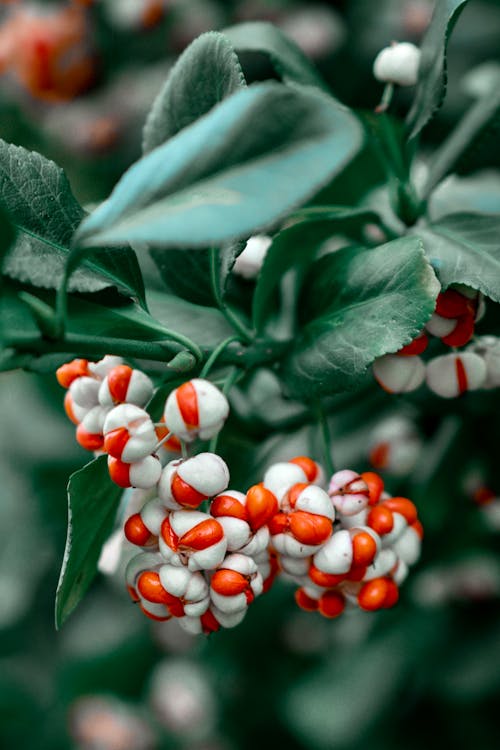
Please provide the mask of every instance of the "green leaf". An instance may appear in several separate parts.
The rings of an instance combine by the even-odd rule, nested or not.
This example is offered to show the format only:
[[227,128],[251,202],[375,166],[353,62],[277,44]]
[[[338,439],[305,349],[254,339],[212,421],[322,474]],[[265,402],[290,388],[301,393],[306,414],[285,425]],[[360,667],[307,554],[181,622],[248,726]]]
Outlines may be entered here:
[[130,242],[144,242],[156,247],[207,247],[246,237],[275,223],[308,198],[346,165],[361,146],[362,132],[357,120],[351,113],[317,90],[291,87],[269,82],[245,88],[227,98],[204,116],[132,166],[120,181],[111,195],[81,226],[78,235],[79,242],[89,246]]
[[469,154],[473,153],[484,139],[488,140],[497,135],[500,125],[500,73],[490,90],[481,97],[466,113],[439,149],[434,153],[427,181],[422,192],[422,198],[428,197],[434,188],[444,177],[455,169],[460,167],[460,163],[467,160]]
[[143,152],[147,153],[163,143],[207,112],[233,92],[246,85],[245,79],[236,53],[227,38],[219,32],[209,32],[197,38],[182,54],[171,71],[165,85],[158,95],[147,118],[143,133]]
[[[0,199],[6,208],[17,231],[17,240],[3,262],[3,273],[12,278],[41,288],[56,289],[61,283],[74,232],[86,214],[73,195],[65,173],[53,162],[38,154],[0,140]],[[96,292],[113,285],[144,302],[144,290],[142,278],[135,254],[128,248],[110,250],[101,249],[88,253],[81,268],[75,271],[69,283],[69,291],[86,292]]]
[[68,486],[68,531],[65,552],[56,595],[56,627],[60,628],[85,594],[97,571],[97,564],[102,547],[112,530],[121,495],[123,490],[110,480],[107,465],[107,457],[101,456],[71,475]]
[[378,222],[378,215],[370,210],[339,207],[315,207],[302,211],[301,215],[308,219],[285,229],[274,237],[266,255],[264,263],[258,278],[253,301],[253,319],[256,330],[261,333],[269,317],[273,295],[283,276],[289,269],[303,263],[310,263],[321,244],[334,234],[353,233],[358,236],[363,226],[369,222]]
[[416,137],[442,105],[446,94],[447,76],[446,54],[449,38],[458,19],[468,0],[437,0],[432,20],[421,45],[422,56],[414,101],[407,118],[407,124],[409,132],[409,139]]
[[372,249],[359,247],[344,248],[323,257],[312,266],[309,281],[305,283],[299,308],[305,324],[282,368],[283,376],[292,395],[303,399],[329,395],[338,391],[354,389],[361,381],[369,365],[379,356],[397,351],[417,335],[434,310],[435,300],[440,288],[436,278],[424,255],[422,243],[416,237],[405,237]]
[[157,268],[161,278],[169,292],[195,304],[210,306],[215,306],[214,297],[210,283],[210,261],[208,249],[204,248],[195,250],[174,248],[150,248],[149,252]]
[[274,69],[283,82],[315,86],[328,91],[327,86],[315,68],[299,47],[274,25],[267,22],[249,22],[232,26],[224,29],[223,33],[231,42],[237,53],[255,52],[267,55]]
[[446,216],[425,228],[420,227],[414,231],[423,241],[426,254],[438,277],[444,289],[454,283],[463,283],[477,289],[496,302],[500,302],[500,217],[495,215],[486,215],[470,213],[459,213]]

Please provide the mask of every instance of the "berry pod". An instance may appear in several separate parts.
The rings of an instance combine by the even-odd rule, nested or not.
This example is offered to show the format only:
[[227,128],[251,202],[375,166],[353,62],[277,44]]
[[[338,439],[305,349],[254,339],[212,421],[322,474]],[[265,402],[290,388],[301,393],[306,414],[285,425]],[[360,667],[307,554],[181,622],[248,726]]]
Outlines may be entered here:
[[64,407],[66,414],[72,423],[78,426],[90,409],[80,406],[74,403],[71,394],[69,390],[65,393],[64,402]]
[[423,531],[420,522],[416,521],[412,525],[408,526],[393,544],[392,547],[397,556],[408,566],[415,564],[418,560],[420,556]]
[[454,318],[447,318],[442,316],[435,312],[427,322],[425,328],[433,336],[437,338],[443,338],[451,334],[457,326],[458,319]]
[[405,346],[398,350],[397,355],[400,356],[410,356],[419,355],[423,353],[426,349],[429,343],[428,338],[425,332],[421,332],[415,339]]
[[417,511],[415,506],[409,499],[401,497],[396,497],[392,498],[388,498],[372,508],[368,514],[365,524],[378,534],[382,541],[383,546],[391,545],[398,539],[408,526],[414,524],[417,520]]
[[150,399],[153,393],[153,384],[149,377],[139,370],[130,367],[126,365],[119,365],[112,368],[100,384],[98,395],[99,403],[104,406],[115,406],[119,404],[126,403],[133,404],[140,407],[144,406]]
[[177,437],[189,443],[197,438],[207,440],[215,436],[221,429],[229,413],[229,404],[224,394],[208,380],[196,378],[185,383],[170,393],[166,401],[164,412],[164,418],[170,429]]
[[157,570],[164,561],[158,552],[141,552],[130,559],[125,570],[125,580],[128,591],[133,601],[139,601],[140,597],[137,587],[137,580],[141,573],[148,570]]
[[422,449],[422,440],[413,422],[405,417],[393,416],[382,421],[374,430],[370,438],[370,444],[369,459],[372,466],[377,469],[386,471],[394,476],[405,476],[413,469]]
[[275,550],[281,555],[291,557],[304,558],[313,555],[325,542],[331,536],[333,527],[332,520],[326,516],[299,510],[295,510],[288,512],[281,512],[272,518],[269,524],[272,544]]
[[76,438],[78,443],[87,450],[92,451],[100,451],[104,445],[103,427],[108,410],[98,405],[91,408],[85,415],[78,426],[76,432]]
[[188,570],[188,568],[165,564],[160,567],[158,572],[161,584],[168,594],[176,598],[182,604],[182,614],[173,614],[177,617],[185,615],[189,617],[198,617],[204,614],[208,608],[210,602],[209,589],[207,582],[202,573]]
[[62,365],[56,371],[56,377],[60,385],[65,388],[69,388],[72,383],[79,378],[91,375],[92,374],[89,368],[89,362],[85,359],[75,359],[70,362]]
[[274,494],[280,502],[293,485],[310,483],[321,484],[323,480],[323,471],[319,464],[307,457],[301,456],[286,462],[279,462],[270,466],[265,472],[262,485]]
[[69,387],[69,391],[73,405],[89,410],[99,404],[98,395],[100,386],[100,382],[93,377],[83,376],[74,380]]
[[420,49],[413,44],[408,42],[395,43],[395,42],[390,46],[382,49],[377,55],[373,64],[373,74],[378,81],[386,83],[391,83],[402,86],[414,86],[417,82],[421,53]]
[[159,442],[162,441],[162,448],[165,450],[177,453],[181,453],[182,447],[181,443],[177,437],[172,434],[168,439],[164,441],[168,434],[172,432],[168,427],[165,422],[164,417],[162,417],[160,421],[162,424],[162,426],[156,426],[156,434]]
[[183,510],[173,512],[166,517],[162,524],[159,540],[160,551],[167,562],[176,566],[187,566],[190,571],[215,569],[223,560],[227,549],[227,544],[222,526],[217,521],[206,514],[198,511]]
[[254,280],[258,275],[272,240],[269,236],[263,235],[256,235],[249,238],[244,248],[236,260],[233,267],[233,273],[242,277],[248,280]]
[[132,463],[127,463],[108,455],[108,468],[111,479],[122,488],[133,487],[143,489],[151,489],[157,484],[160,478],[162,469],[161,464],[157,456],[151,455]]
[[88,362],[88,369],[91,375],[101,381],[116,367],[123,364],[123,359],[120,357],[112,355],[105,355],[102,359],[96,362]]
[[491,389],[500,387],[500,338],[493,336],[481,336],[466,350],[481,357],[485,363],[486,371],[485,379],[482,387],[486,389]]
[[210,597],[213,604],[220,612],[231,613],[246,609],[263,590],[263,582],[262,577],[254,560],[248,556],[236,553],[228,555],[213,574],[210,581]]
[[275,551],[268,548],[253,557],[263,581],[263,593],[266,593],[271,587],[280,570],[277,553]]
[[229,481],[229,471],[227,465],[220,456],[212,453],[200,453],[186,460],[180,459],[172,461],[163,469],[158,488],[159,497],[167,508],[177,510],[184,507],[189,508],[196,508],[207,499],[221,493],[227,488]]
[[138,546],[145,547],[150,547],[158,544],[158,539],[163,521],[168,513],[158,498],[153,498],[146,502],[140,511],[129,516],[126,521],[124,527],[124,534],[128,541]]
[[420,357],[415,355],[402,357],[395,354],[387,354],[375,360],[373,364],[373,373],[375,378],[381,387],[387,392],[393,394],[406,393],[418,389],[425,379],[425,367],[424,363]]
[[104,442],[104,449],[110,455],[126,463],[136,462],[152,454],[157,443],[156,432],[151,418],[147,412],[132,404],[121,404],[109,411],[103,424]]
[[328,489],[328,494],[335,508],[344,516],[351,516],[359,513],[367,507],[370,501],[370,489],[366,481],[356,472],[348,469],[344,469],[335,473],[331,478]]
[[398,564],[398,557],[391,547],[381,548],[372,564],[366,568],[363,578],[364,582],[384,576],[392,575]]
[[335,518],[335,510],[331,500],[326,491],[315,485],[299,483],[291,487],[282,502],[282,509],[288,509],[297,511],[301,511],[325,517],[333,522]]
[[269,541],[269,531],[267,523],[278,511],[278,504],[275,496],[261,485],[256,485],[249,489],[246,495],[236,491],[228,490],[215,497],[210,506],[210,514],[222,524],[227,541],[229,552],[238,552],[252,556],[257,555],[267,548]]
[[[361,529],[342,529],[335,531],[331,537],[313,557],[313,567],[322,573],[338,576],[345,576],[354,568],[366,567],[372,563],[378,551],[380,544],[377,536],[369,527]],[[313,579],[317,584],[320,580],[315,580],[313,575]]]
[[451,353],[437,357],[428,362],[426,372],[426,381],[429,389],[442,398],[454,398],[466,392],[481,388],[485,381],[487,372],[484,360],[476,354],[468,351],[459,353]]

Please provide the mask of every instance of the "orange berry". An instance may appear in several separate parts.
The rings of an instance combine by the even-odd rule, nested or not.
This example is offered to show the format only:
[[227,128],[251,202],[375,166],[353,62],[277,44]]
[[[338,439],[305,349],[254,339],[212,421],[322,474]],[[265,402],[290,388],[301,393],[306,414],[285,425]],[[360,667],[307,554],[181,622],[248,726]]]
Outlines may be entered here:
[[475,327],[475,317],[474,313],[470,313],[459,318],[455,327],[447,336],[441,338],[441,341],[446,345],[452,347],[461,347],[467,344],[473,336]]
[[290,516],[290,531],[297,540],[303,544],[316,545],[323,543],[332,534],[332,521],[326,517],[302,511],[295,511]]
[[311,565],[308,574],[310,578],[313,582],[319,586],[326,588],[333,587],[337,585],[345,579],[345,575],[338,575],[325,573],[317,568],[313,565]]
[[80,423],[78,419],[75,415],[73,409],[73,400],[70,392],[69,391],[65,394],[64,403],[64,407],[66,414],[71,421],[76,425]]
[[176,473],[175,474],[171,483],[171,491],[174,498],[179,504],[192,508],[196,508],[207,499],[207,496],[200,493],[188,484]]
[[369,495],[369,505],[375,505],[377,504],[384,489],[384,483],[381,477],[376,472],[363,472],[361,477],[368,487]]
[[309,482],[313,482],[316,478],[318,474],[318,467],[315,461],[308,457],[304,456],[300,456],[292,459],[288,462],[298,465],[304,472]]
[[298,499],[302,492],[310,486],[308,483],[298,483],[293,485],[288,492],[288,502],[291,507],[294,508]]
[[84,359],[75,359],[71,362],[63,365],[56,370],[56,377],[60,385],[65,388],[68,388],[74,380],[80,377],[87,376],[90,374],[88,368],[88,360]]
[[171,595],[165,590],[160,581],[159,574],[153,571],[145,571],[139,575],[137,582],[137,588],[142,597],[147,600],[154,603],[168,604],[172,599]]
[[384,607],[386,598],[389,593],[389,579],[385,578],[376,578],[365,583],[360,590],[358,594],[358,603],[361,608],[367,611],[375,611]]
[[284,533],[288,530],[289,526],[290,518],[287,514],[280,512],[271,518],[268,524],[270,534],[274,536],[280,534]]
[[124,534],[128,541],[135,545],[143,547],[148,545],[148,544],[154,537],[144,523],[139,512],[129,517],[125,523],[124,528]]
[[270,519],[278,513],[279,508],[277,499],[273,493],[260,484],[251,487],[246,494],[246,509],[250,525],[253,531],[256,531],[270,521]]
[[391,532],[394,526],[394,520],[393,515],[390,509],[382,505],[371,508],[367,518],[366,525],[382,536]]
[[113,400],[118,403],[122,403],[126,401],[127,392],[132,374],[132,368],[126,365],[116,365],[108,374],[107,379],[109,392]]
[[224,596],[233,596],[244,592],[248,587],[248,580],[240,573],[236,571],[227,569],[222,569],[215,572],[211,580],[211,588],[218,593]]
[[202,629],[204,634],[208,635],[219,630],[220,626],[219,622],[218,622],[210,609],[208,609],[200,618]]
[[394,581],[390,579],[387,580],[388,590],[384,602],[384,608],[391,608],[397,604],[399,597],[399,591],[398,587]]
[[312,612],[317,610],[319,605],[318,601],[307,595],[303,589],[300,588],[295,591],[295,600],[298,606],[302,609],[306,611]]
[[227,516],[245,521],[248,520],[247,511],[244,505],[235,498],[229,495],[220,495],[215,497],[210,506],[210,512],[212,516],[217,517]]
[[183,420],[187,428],[197,428],[199,425],[199,417],[197,396],[196,389],[190,380],[177,388],[176,394],[177,402]]
[[128,430],[124,427],[120,427],[107,433],[104,438],[104,450],[110,455],[116,458],[120,459],[124,449],[130,437]]
[[345,610],[345,601],[344,597],[340,592],[332,591],[327,591],[319,598],[319,610],[322,615],[329,618],[334,618],[340,615]]
[[413,502],[406,498],[400,497],[394,497],[384,501],[383,505],[394,513],[395,511],[404,517],[409,525],[413,524],[417,519],[417,509]]
[[163,521],[161,527],[161,534],[162,538],[165,542],[173,551],[177,551],[179,542],[179,538],[173,529],[167,516]]
[[365,567],[371,564],[373,561],[377,552],[377,544],[372,535],[367,532],[359,532],[354,535],[352,540],[353,552],[353,566],[360,567]]
[[[181,452],[181,444],[178,438],[174,434],[161,446],[165,449],[177,452]],[[170,431],[166,425],[164,426],[156,427],[155,430],[159,441],[166,437],[166,436]],[[164,423],[164,418],[162,417],[160,421]]]
[[166,615],[162,617],[163,616],[154,615],[146,610],[142,604],[139,604],[141,611],[150,619],[154,621],[162,622],[171,619],[171,615],[166,613]]
[[77,428],[76,433],[76,439],[80,446],[89,451],[96,451],[102,449],[104,442],[104,438],[101,433],[93,434],[95,433],[90,433],[82,426],[84,425],[80,423]]
[[224,534],[222,526],[215,519],[207,519],[198,524],[184,534],[179,540],[179,548],[182,544],[182,547],[195,550],[203,550],[217,543],[223,539]]
[[408,356],[419,355],[424,352],[428,345],[428,338],[425,333],[421,333],[411,342],[407,345],[400,349],[397,354],[401,356]]
[[110,456],[108,458],[108,468],[111,480],[121,487],[126,488],[131,487],[130,478],[130,464],[125,463],[118,459]]

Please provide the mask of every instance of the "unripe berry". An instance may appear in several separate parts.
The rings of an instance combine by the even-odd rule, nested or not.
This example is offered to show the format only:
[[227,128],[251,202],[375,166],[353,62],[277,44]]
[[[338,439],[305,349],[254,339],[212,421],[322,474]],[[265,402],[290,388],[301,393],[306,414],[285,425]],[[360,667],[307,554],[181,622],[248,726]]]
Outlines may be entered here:
[[229,481],[229,470],[221,457],[212,453],[201,453],[185,460],[180,459],[170,462],[163,470],[158,489],[159,496],[165,506],[171,509],[177,509],[181,507],[196,508],[207,499],[222,492],[227,488]]
[[238,275],[251,281],[257,277],[262,266],[269,247],[272,241],[270,237],[263,235],[255,235],[248,240],[243,250],[237,258],[233,267],[233,272]]
[[342,515],[349,516],[356,514],[366,508],[370,500],[370,492],[367,484],[358,473],[351,470],[346,469],[335,473],[331,478],[329,484],[328,493],[335,507]]
[[136,462],[128,464],[110,456],[108,458],[108,469],[112,480],[120,486],[125,488],[130,486],[142,489],[149,489],[155,486],[160,479],[162,467],[158,458],[154,455],[150,455]]
[[426,377],[427,384],[431,391],[444,398],[454,398],[468,391],[480,388],[486,380],[486,366],[482,358],[471,352],[463,352],[444,355],[435,358],[427,364]]
[[103,427],[104,439],[104,448],[108,454],[127,463],[139,461],[152,453],[157,442],[157,438],[153,423],[148,413],[133,404],[122,404],[110,410],[107,415]]
[[382,82],[393,83],[402,86],[412,86],[416,84],[417,80],[421,54],[420,49],[411,43],[405,42],[400,42],[392,45],[381,50],[376,57],[373,66],[373,72],[376,79]]
[[387,354],[377,359],[376,359],[373,365],[373,373],[380,386],[389,393],[403,393],[410,392],[417,389],[423,382],[425,378],[425,365],[419,356],[411,356],[401,357],[396,354]]
[[143,407],[150,399],[153,392],[153,384],[149,377],[139,370],[130,367],[126,365],[119,365],[110,370],[102,382],[99,389],[99,403],[104,406],[113,406],[123,403],[127,403]]
[[69,391],[73,404],[88,410],[99,404],[98,397],[99,389],[100,385],[99,381],[91,377],[85,376],[76,379],[70,384]]
[[175,435],[186,442],[190,442],[198,438],[207,440],[215,436],[221,429],[229,413],[229,404],[224,394],[208,380],[196,378],[185,383],[170,393],[165,404],[164,418],[170,429]]

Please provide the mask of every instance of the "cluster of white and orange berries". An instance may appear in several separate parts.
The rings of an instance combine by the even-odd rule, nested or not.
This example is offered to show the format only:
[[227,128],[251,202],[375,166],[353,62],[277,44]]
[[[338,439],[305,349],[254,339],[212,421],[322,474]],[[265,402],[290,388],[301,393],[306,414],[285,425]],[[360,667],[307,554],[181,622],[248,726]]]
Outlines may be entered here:
[[[484,388],[494,388],[500,386],[500,340],[491,336],[484,336],[473,340],[475,325],[484,313],[484,299],[478,291],[463,285],[456,285],[440,293],[437,298],[435,311],[425,327],[413,341],[395,354],[387,354],[374,361],[373,370],[377,382],[389,393],[406,393],[416,390],[425,382],[431,391],[443,398],[454,398],[466,392]],[[437,338],[446,346],[452,348],[452,352],[433,357],[425,363],[421,356],[430,344],[429,336]]]
[[[197,438],[209,439],[219,432],[229,412],[227,398],[209,381],[198,378],[187,382],[172,391],[166,400],[162,422],[156,425],[144,407],[151,399],[154,389],[151,379],[141,371],[126,365],[119,357],[107,356],[98,362],[77,359],[57,369],[58,382],[68,389],[65,399],[65,409],[70,419],[77,425],[76,440],[87,450],[108,455],[108,467],[111,479],[122,488],[133,487],[150,490],[163,480],[163,456],[158,452],[162,446],[173,451],[181,451],[181,441],[190,442]],[[178,483],[182,482],[180,473]]]
[[192,633],[208,633],[240,623],[254,599],[269,589],[278,571],[299,586],[295,600],[303,609],[316,610],[328,617],[337,617],[347,606],[373,610],[394,606],[398,598],[398,587],[419,555],[422,532],[414,504],[404,498],[392,498],[383,491],[383,482],[377,474],[343,470],[333,475],[326,490],[323,470],[313,459],[303,456],[273,464],[264,474],[263,481],[244,492],[229,489],[230,475],[225,461],[215,453],[201,452],[165,463],[158,454],[161,445],[174,439],[185,444],[214,437],[222,428],[230,409],[225,395],[209,381],[197,377],[174,389],[166,399],[162,423],[156,426],[144,408],[153,394],[153,384],[147,376],[112,356],[96,363],[77,359],[57,370],[58,381],[68,389],[65,409],[77,425],[77,439],[85,448],[107,454],[110,477],[121,486],[148,489],[142,509],[128,517],[123,528],[126,539],[143,550],[129,561],[125,575],[130,595],[148,617],[162,622],[177,617],[182,627]]

